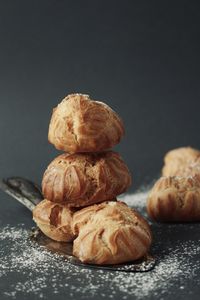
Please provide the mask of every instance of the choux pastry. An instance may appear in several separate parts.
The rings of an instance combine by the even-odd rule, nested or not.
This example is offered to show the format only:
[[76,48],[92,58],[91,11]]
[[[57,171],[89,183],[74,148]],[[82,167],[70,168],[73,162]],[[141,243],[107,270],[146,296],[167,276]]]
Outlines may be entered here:
[[121,139],[124,134],[124,126],[120,117],[109,106],[102,102],[91,100],[88,95],[80,94],[71,94],[62,100],[62,101],[53,111],[49,127],[49,132],[48,136],[49,142],[53,144],[57,149],[72,153],[81,152],[94,152],[103,151],[111,148],[120,142]]
[[97,153],[89,153],[63,154],[59,156],[51,162],[44,174],[42,184],[43,197],[51,201],[62,203],[72,207],[82,207],[96,203],[101,202],[115,198],[118,195],[124,192],[131,185],[131,175],[126,165],[118,153],[112,151]]

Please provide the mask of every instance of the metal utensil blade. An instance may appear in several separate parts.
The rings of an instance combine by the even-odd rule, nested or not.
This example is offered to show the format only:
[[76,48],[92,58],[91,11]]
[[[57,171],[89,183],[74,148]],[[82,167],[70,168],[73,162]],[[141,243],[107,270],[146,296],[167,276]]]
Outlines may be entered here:
[[122,264],[116,265],[103,265],[85,264],[80,261],[80,260],[73,256],[72,249],[72,243],[58,242],[52,240],[44,235],[39,229],[40,228],[33,228],[30,237],[33,242],[39,245],[44,247],[48,250],[59,255],[60,255],[70,263],[74,265],[77,265],[86,268],[91,268],[95,269],[115,271],[128,272],[146,272],[152,270],[154,267],[156,262],[154,257],[149,254],[140,260],[129,263]]
[[40,189],[37,185],[30,181],[20,177],[11,177],[4,179],[0,179],[0,189],[11,196],[17,200],[23,205],[27,207],[28,209],[32,211],[37,204],[43,199],[43,197],[40,191]]
[[[102,270],[118,271],[125,272],[145,272],[149,271],[153,269],[156,263],[155,258],[148,254],[140,260],[129,263],[122,264],[116,265],[103,265],[83,264],[80,260],[73,256],[72,250],[73,246],[72,243],[57,242],[49,238],[42,233],[38,228],[34,228],[30,235],[31,241],[37,245],[41,246],[50,251],[56,254],[61,256],[68,262],[74,265],[77,265],[86,268],[90,268]],[[43,199],[40,189],[37,185],[30,181],[20,177],[12,177],[5,179],[0,179],[0,189],[19,201],[19,202],[32,211],[37,204]]]

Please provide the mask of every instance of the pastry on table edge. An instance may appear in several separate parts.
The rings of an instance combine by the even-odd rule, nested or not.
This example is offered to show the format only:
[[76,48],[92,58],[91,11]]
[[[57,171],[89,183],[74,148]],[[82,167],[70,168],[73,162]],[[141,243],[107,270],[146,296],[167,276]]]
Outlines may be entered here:
[[68,242],[72,241],[75,237],[72,231],[71,227],[74,210],[66,206],[66,205],[55,203],[45,199],[46,200],[43,200],[34,208],[33,213],[33,219],[36,223],[37,225],[44,234],[50,238],[56,241]]
[[187,222],[200,221],[200,181],[197,176],[187,177],[179,177],[174,176],[172,177],[161,177],[155,184],[149,194],[147,202],[147,211],[149,216],[154,220],[162,222]]
[[164,166],[162,170],[162,176],[185,176],[185,168],[189,165],[199,157],[200,157],[200,151],[196,149],[189,147],[179,147],[181,148],[174,149],[168,152],[167,153],[164,158]]
[[152,242],[152,237],[151,230],[146,220],[136,211],[128,207],[125,203],[118,201],[108,201],[100,204],[96,204],[82,209],[74,213],[72,226],[73,232],[77,237],[74,241],[73,248],[73,254],[79,258],[82,262],[86,263],[102,265],[123,263],[139,259],[146,255]]

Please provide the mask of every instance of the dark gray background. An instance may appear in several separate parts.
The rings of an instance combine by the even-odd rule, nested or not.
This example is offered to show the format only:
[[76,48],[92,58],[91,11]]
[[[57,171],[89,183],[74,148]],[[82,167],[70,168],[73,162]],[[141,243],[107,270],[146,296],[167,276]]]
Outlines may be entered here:
[[51,1],[14,1],[0,0],[0,7],[0,172],[0,176],[18,174],[40,182],[43,171],[51,159],[59,154],[47,141],[48,125],[52,109],[66,94],[75,92],[89,93],[94,99],[104,100],[120,114],[126,124],[126,136],[117,148],[129,166],[134,178],[132,190],[153,178],[160,170],[164,153],[172,148],[184,145],[191,145],[200,148],[200,123],[199,119],[200,99],[200,45],[199,41],[200,27],[200,13],[198,1],[119,1]]
[[[59,153],[47,141],[48,125],[52,109],[65,95],[73,92],[88,93],[95,99],[105,101],[122,116],[126,127],[126,136],[117,148],[125,159],[133,175],[133,185],[130,190],[134,190],[144,183],[149,182],[159,174],[165,152],[179,146],[189,145],[200,148],[200,10],[199,1],[129,1],[79,0],[67,1],[39,0],[29,1],[0,0],[0,172],[0,177],[19,175],[40,182],[44,171],[49,162]],[[25,223],[28,229],[33,225],[30,214],[20,205],[1,193],[1,210],[0,225]],[[199,286],[194,287],[192,282],[193,299],[199,299]],[[9,289],[9,278],[0,285]],[[179,298],[174,285],[173,298]],[[187,300],[187,290],[183,297]]]

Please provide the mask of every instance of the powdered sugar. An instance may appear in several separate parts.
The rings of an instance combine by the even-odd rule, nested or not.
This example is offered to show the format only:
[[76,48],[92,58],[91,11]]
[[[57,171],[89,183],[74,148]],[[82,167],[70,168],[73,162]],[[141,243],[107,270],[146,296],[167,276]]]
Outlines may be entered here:
[[[164,255],[164,256],[155,269],[148,273],[143,276],[140,274],[135,274],[134,278],[130,276],[118,274],[114,279],[114,282],[119,284],[119,288],[120,290],[129,295],[135,295],[138,299],[142,299],[147,296],[155,296],[159,295],[160,300],[162,294],[170,293],[170,288],[177,285],[179,287],[184,288],[185,281],[194,278],[196,274],[194,274],[199,272],[200,268],[196,266],[192,266],[188,260],[188,256],[196,256],[200,254],[200,247],[194,243],[189,241],[182,244],[178,247],[170,250],[170,254]],[[124,282],[120,285],[119,282]]]
[[[0,264],[1,300],[6,299],[25,299],[31,296],[35,299],[49,299],[50,295],[55,299],[86,299],[97,298],[114,299],[131,299],[135,297],[137,299],[144,299],[148,297],[155,299],[164,299],[167,295],[172,298],[174,294],[178,292],[179,296],[184,295],[192,294],[191,287],[195,281],[196,289],[200,284],[197,280],[200,275],[200,240],[199,236],[200,224],[157,224],[153,223],[152,228],[154,235],[154,244],[152,248],[152,252],[157,258],[157,264],[154,270],[146,273],[124,273],[89,269],[71,265],[61,257],[51,253],[41,247],[34,245],[29,239],[29,231],[25,225],[19,224],[15,227],[7,226],[0,229]],[[147,191],[145,190],[132,195],[128,195],[123,198],[129,205],[133,206],[142,212],[145,205],[147,195]]]
[[122,197],[119,197],[119,200],[121,200],[125,202],[128,205],[137,209],[143,209],[145,207],[148,194],[148,191],[143,192],[141,191],[136,192],[138,193],[132,194],[126,194]]

